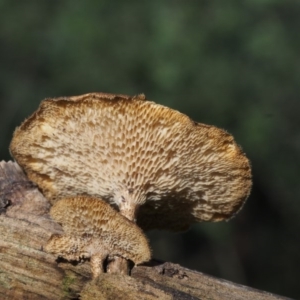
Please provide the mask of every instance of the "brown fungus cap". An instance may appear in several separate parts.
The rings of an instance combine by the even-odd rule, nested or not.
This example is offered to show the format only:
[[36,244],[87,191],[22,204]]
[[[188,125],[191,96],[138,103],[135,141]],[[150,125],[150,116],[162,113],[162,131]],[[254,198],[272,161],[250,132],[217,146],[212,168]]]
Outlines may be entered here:
[[144,94],[134,97],[97,93],[93,93],[79,96],[43,100],[39,109],[16,129],[10,147],[11,154],[24,169],[30,179],[38,185],[48,199],[53,202],[62,197],[78,195],[87,195],[100,198],[119,207],[121,211],[131,210],[131,213],[123,213],[131,219],[137,219],[137,223],[144,229],[154,228],[176,230],[186,229],[192,223],[202,221],[218,221],[230,218],[240,209],[248,196],[251,188],[251,171],[249,162],[242,150],[235,142],[232,136],[225,131],[215,127],[195,122],[185,115],[175,110],[146,100]]
[[[104,259],[110,256],[120,256],[130,260],[137,264],[150,260],[151,254],[148,242],[142,231],[139,227],[116,211],[108,204],[99,199],[81,196],[82,197],[65,198],[56,202],[51,209],[50,214],[53,219],[62,225],[65,235],[53,235],[48,242],[44,249],[48,252],[69,260],[79,260],[82,258],[91,258],[94,277],[101,271]],[[96,263],[92,264],[95,257]]]

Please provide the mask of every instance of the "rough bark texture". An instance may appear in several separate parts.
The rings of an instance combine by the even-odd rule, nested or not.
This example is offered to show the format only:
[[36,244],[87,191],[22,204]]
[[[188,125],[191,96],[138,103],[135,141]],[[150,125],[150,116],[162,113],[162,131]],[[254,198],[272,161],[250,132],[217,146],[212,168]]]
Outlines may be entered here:
[[95,280],[91,280],[91,273],[89,261],[81,263],[72,263],[57,259],[53,256],[44,252],[43,247],[53,233],[62,233],[61,227],[49,218],[49,203],[32,183],[31,184],[16,163],[9,162],[0,162],[0,299],[140,299],[216,299],[254,299],[259,300],[288,299],[216,278],[184,268],[176,264],[159,262],[154,260],[145,265],[132,268],[131,276],[126,275],[105,273]]

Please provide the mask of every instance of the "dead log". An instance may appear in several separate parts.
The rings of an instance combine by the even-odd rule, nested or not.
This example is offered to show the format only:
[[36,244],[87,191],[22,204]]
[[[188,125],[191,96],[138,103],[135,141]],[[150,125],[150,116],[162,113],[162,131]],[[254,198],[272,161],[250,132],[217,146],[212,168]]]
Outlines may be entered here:
[[52,234],[61,233],[62,229],[59,225],[52,221],[48,214],[50,205],[34,184],[30,182],[16,163],[10,162],[0,162],[0,169],[0,299],[146,299],[251,299],[262,300],[289,299],[240,285],[187,269],[175,264],[153,260],[147,264],[133,268],[130,276],[118,274],[111,274],[105,273],[95,280],[91,280],[91,272],[88,260],[77,264],[58,259],[42,250],[44,246]]

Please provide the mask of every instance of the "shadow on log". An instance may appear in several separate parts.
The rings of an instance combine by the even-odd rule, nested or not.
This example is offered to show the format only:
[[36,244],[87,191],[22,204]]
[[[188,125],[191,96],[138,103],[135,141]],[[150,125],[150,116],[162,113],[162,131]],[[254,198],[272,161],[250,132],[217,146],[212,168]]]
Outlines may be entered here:
[[0,266],[0,299],[80,299],[84,300],[91,299],[163,299],[204,299],[254,299],[258,300],[289,299],[216,278],[169,263],[165,263],[153,260],[147,264],[132,268],[131,276],[105,273],[95,280],[91,280],[89,261],[78,263],[72,263],[61,260],[43,251],[43,247],[52,234],[62,234],[62,228],[50,219],[49,214],[50,205],[33,183],[30,182],[16,163],[1,161],[0,166]]

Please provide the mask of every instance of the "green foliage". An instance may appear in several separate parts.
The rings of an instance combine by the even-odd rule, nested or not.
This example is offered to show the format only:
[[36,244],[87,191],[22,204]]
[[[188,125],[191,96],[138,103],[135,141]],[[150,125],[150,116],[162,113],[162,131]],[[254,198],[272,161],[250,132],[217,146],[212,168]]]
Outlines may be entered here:
[[[294,249],[299,246],[300,212],[299,198],[300,134],[299,112],[300,108],[300,62],[299,58],[300,44],[300,2],[291,0],[247,0],[157,1],[28,1],[15,3],[7,0],[1,0],[0,5],[1,25],[0,30],[0,120],[1,132],[0,149],[1,159],[9,159],[8,147],[14,127],[38,107],[39,101],[45,98],[66,95],[73,95],[94,91],[130,94],[145,93],[148,98],[182,111],[198,121],[225,128],[234,135],[252,161],[254,176],[254,186],[252,195],[242,213],[230,223],[198,225],[186,234],[175,237],[167,234],[167,242],[158,234],[152,234],[156,257],[160,257],[160,253],[175,253],[165,257],[202,270],[260,288],[294,297],[300,296],[299,283],[291,278],[299,278],[300,253]],[[229,254],[226,263],[220,254],[220,249]],[[233,255],[228,249],[234,249]]]

